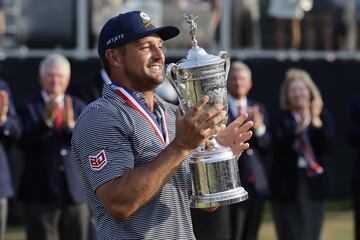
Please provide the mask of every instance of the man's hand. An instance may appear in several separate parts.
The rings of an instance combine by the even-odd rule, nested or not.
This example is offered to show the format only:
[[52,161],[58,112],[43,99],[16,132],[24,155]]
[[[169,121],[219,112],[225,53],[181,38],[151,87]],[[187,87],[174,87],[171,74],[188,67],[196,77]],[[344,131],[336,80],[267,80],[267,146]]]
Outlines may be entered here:
[[203,108],[206,103],[207,103],[209,99],[206,95],[196,103],[192,109],[183,116],[182,117],[179,108],[177,112],[176,129],[176,135],[173,144],[178,148],[182,150],[190,151],[200,146],[206,139],[212,135],[215,135],[224,130],[225,126],[223,125],[219,125],[219,122],[225,118],[226,112],[221,109],[223,109],[223,105],[218,104],[209,109],[205,111]]
[[55,109],[59,106],[58,105],[55,100],[55,96],[51,95],[49,96],[49,100],[45,106],[45,108],[43,114],[44,121],[47,123],[51,122],[51,124],[54,120],[56,113]]
[[245,142],[247,141],[251,138],[252,134],[250,130],[253,125],[253,122],[251,121],[244,123],[248,116],[246,113],[242,113],[241,115],[216,136],[216,139],[218,143],[224,146],[230,147],[232,150],[234,155],[238,157],[242,154],[243,151],[249,148],[249,144]]
[[9,98],[7,92],[3,90],[0,90],[0,124],[2,124],[7,120],[7,116],[9,105]]
[[65,96],[64,103],[64,121],[66,128],[70,129],[70,130],[74,128],[75,124],[74,114],[72,100],[70,96]]
[[260,129],[263,125],[264,127],[264,117],[262,113],[260,111],[258,106],[248,107],[248,112],[249,118],[253,121],[254,125],[253,128],[256,130]]

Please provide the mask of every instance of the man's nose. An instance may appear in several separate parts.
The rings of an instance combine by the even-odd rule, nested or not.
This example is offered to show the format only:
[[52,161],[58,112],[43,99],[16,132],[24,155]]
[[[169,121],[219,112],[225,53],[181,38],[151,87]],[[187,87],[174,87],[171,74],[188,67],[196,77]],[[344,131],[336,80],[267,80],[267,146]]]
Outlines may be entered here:
[[153,49],[153,57],[158,60],[160,59],[164,59],[164,54],[161,48],[157,46],[156,45]]

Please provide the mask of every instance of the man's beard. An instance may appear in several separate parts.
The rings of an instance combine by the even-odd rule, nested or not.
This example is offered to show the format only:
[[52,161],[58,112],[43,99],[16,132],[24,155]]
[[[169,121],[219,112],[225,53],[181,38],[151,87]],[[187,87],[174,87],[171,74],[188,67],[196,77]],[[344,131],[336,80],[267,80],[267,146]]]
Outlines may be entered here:
[[132,87],[133,85],[135,89],[134,90],[142,91],[146,91],[153,90],[164,81],[163,77],[159,78],[152,77],[147,75],[144,76],[144,74],[140,74],[128,67],[125,67],[124,70],[125,75],[132,81]]

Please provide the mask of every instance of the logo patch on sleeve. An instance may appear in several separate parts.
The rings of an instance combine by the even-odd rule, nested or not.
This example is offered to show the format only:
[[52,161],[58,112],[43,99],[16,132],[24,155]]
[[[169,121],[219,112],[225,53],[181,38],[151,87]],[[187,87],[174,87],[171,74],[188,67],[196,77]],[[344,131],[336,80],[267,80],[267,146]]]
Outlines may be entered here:
[[95,156],[89,156],[89,160],[90,164],[92,170],[97,171],[102,169],[107,163],[106,155],[104,150],[103,149],[100,153]]

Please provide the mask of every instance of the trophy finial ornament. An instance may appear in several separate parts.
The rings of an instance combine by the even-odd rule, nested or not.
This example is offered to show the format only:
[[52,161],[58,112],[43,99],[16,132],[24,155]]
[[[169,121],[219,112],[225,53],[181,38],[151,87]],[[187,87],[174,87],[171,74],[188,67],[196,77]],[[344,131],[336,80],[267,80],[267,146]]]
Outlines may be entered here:
[[197,45],[198,41],[196,39],[196,33],[197,27],[197,23],[195,23],[195,18],[196,20],[199,16],[188,15],[184,14],[184,17],[187,23],[190,24],[190,30],[189,34],[191,38],[192,42],[192,45],[195,46]]

